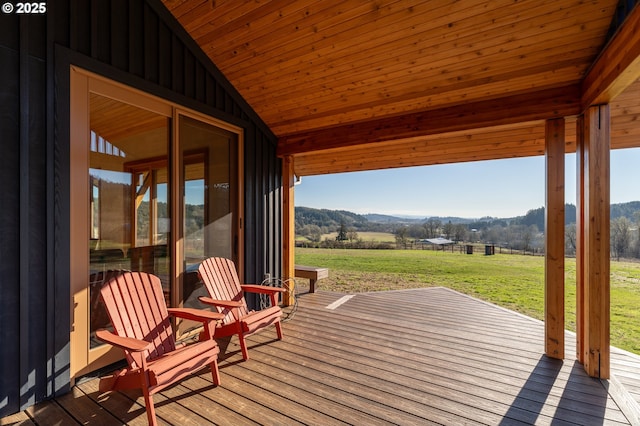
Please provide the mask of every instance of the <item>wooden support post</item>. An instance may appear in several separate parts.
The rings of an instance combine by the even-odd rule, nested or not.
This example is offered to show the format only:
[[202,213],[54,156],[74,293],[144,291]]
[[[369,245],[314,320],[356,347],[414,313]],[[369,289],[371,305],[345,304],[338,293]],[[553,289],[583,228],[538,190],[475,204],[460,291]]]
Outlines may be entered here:
[[564,160],[565,150],[565,119],[560,119],[546,120],[545,132],[546,186],[545,233],[545,311],[544,315],[545,331],[545,352],[548,357],[560,359],[564,359],[565,344],[564,335],[565,331],[564,298],[564,252],[565,192],[564,188],[565,174]]
[[581,335],[583,350],[583,362],[586,372],[593,377],[608,379],[610,375],[610,205],[610,116],[609,105],[592,106],[585,112],[584,123],[584,200],[584,227],[583,296]]
[[292,156],[285,156],[283,160],[283,187],[282,191],[283,213],[283,275],[283,279],[286,280],[289,286],[289,291],[283,294],[283,306],[291,306],[294,302],[295,280],[295,216],[294,191],[295,176],[294,175],[294,160]]
[[576,233],[575,238],[576,248],[576,358],[580,363],[584,364],[584,342],[583,338],[584,314],[584,250],[585,226],[584,213],[585,195],[584,186],[585,181],[584,170],[585,159],[584,138],[584,118],[581,114],[577,119],[576,124]]

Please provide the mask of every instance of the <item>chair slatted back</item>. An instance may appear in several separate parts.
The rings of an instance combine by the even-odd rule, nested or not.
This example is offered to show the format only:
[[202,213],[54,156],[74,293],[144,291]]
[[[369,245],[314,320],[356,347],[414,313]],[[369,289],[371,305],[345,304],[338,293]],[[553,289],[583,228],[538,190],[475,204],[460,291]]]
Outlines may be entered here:
[[[101,290],[101,294],[111,321],[117,335],[144,340],[153,343],[153,349],[148,351],[147,359],[152,360],[163,354],[176,350],[175,341],[163,293],[160,279],[156,276],[145,272],[126,272],[105,283]],[[133,366],[134,360],[127,355],[128,360]]]
[[[241,317],[248,313],[248,309],[245,301],[237,272],[233,261],[229,259],[216,257],[212,257],[203,261],[200,265],[198,271],[208,291],[211,298],[219,300],[226,300],[241,301],[240,313]],[[218,307],[219,312],[225,314],[225,318],[222,322],[224,325],[235,322],[230,309]]]
[[95,272],[90,274],[89,279],[90,303],[90,332],[94,332],[99,329],[110,327],[111,323],[106,308],[102,299],[100,290],[104,284],[113,278],[125,272],[125,270],[107,270]]

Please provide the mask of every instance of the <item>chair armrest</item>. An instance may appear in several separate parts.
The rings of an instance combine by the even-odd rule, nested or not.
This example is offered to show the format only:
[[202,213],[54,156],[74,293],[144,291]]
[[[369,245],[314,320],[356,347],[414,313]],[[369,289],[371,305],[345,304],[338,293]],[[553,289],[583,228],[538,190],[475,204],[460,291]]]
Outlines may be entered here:
[[238,308],[242,306],[242,302],[238,301],[226,300],[217,300],[209,297],[201,296],[199,298],[200,302],[211,305],[215,306],[219,306],[229,308]]
[[102,329],[96,331],[96,337],[101,340],[107,343],[120,348],[124,350],[135,352],[141,352],[149,348],[150,342],[142,340],[126,337],[119,336],[107,330]]
[[282,293],[286,292],[286,290],[282,288],[278,287],[274,287],[262,285],[254,285],[244,284],[240,286],[243,290],[243,291],[255,293],[269,294]]
[[202,309],[186,308],[168,308],[168,313],[176,317],[182,318],[205,323],[211,321],[218,321],[224,319],[225,315],[220,313],[216,312],[207,311]]

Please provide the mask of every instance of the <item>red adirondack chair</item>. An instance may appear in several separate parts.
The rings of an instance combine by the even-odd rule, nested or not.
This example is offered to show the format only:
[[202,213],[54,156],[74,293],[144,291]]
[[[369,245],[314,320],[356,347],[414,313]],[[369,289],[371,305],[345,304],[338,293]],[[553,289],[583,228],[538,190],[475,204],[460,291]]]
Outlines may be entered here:
[[[261,285],[241,285],[238,276],[233,260],[223,258],[213,257],[207,259],[201,263],[198,270],[200,277],[209,293],[210,297],[201,296],[199,300],[203,303],[215,306],[220,313],[224,314],[224,318],[216,330],[216,337],[223,337],[237,334],[238,336],[244,360],[249,359],[245,338],[269,325],[275,325],[279,341],[283,338],[281,323],[282,310],[278,305],[278,294],[285,291],[285,289]],[[244,292],[251,292],[269,295],[271,307],[257,311],[249,311],[244,296]]]
[[[101,378],[99,385],[100,391],[141,388],[144,396],[149,425],[156,425],[155,411],[152,395],[208,365],[211,369],[213,381],[216,385],[220,383],[220,378],[217,363],[219,348],[213,337],[216,325],[224,316],[219,313],[187,308],[167,308],[165,302],[160,279],[154,275],[142,272],[126,272],[105,283],[101,289],[101,295],[115,332],[102,329],[96,332],[96,336],[105,342],[123,349],[128,363],[128,367],[116,372],[112,376]],[[204,329],[199,342],[189,345],[176,344],[170,321],[170,314],[177,317],[202,322]]]

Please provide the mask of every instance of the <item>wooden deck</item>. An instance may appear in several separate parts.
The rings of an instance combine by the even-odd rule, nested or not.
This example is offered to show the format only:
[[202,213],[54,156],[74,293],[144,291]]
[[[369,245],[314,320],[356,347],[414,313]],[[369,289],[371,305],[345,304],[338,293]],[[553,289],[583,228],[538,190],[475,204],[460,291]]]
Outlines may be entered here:
[[[640,397],[640,357],[616,349],[612,353],[614,378],[608,382],[589,378],[573,359],[575,337],[567,333],[567,359],[563,362],[543,357],[543,324],[538,321],[443,288],[426,289],[359,294],[345,300],[342,294],[322,292],[300,295],[298,312],[284,325],[285,340],[275,342],[275,330],[266,331],[249,339],[250,361],[240,362],[238,341],[233,337],[220,364],[222,385],[214,388],[209,372],[205,372],[155,396],[157,413],[161,424],[185,425],[300,424],[324,425],[431,424],[460,425],[464,424],[617,425],[638,424],[637,401]],[[146,417],[140,394],[136,392],[99,395],[95,378],[78,384],[70,394],[1,420],[0,424],[85,425],[146,424]],[[333,309],[326,308],[338,299],[344,302]]]

